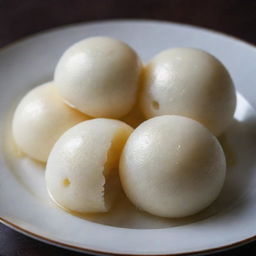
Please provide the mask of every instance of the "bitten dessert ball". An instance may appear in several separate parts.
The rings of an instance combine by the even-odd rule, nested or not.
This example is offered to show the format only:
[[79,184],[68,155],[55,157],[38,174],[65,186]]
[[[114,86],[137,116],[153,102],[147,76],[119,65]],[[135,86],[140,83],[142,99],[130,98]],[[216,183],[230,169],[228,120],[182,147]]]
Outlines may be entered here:
[[138,208],[157,216],[166,217],[184,217],[197,213],[212,203],[219,194],[223,185],[225,177],[226,167],[225,157],[222,149],[217,139],[206,128],[196,121],[185,117],[166,115],[164,116],[156,117],[146,121],[136,128],[127,141],[122,154],[120,162],[120,178],[125,192],[128,197]]
[[146,117],[150,118],[155,116],[164,115],[180,115],[188,117],[198,121],[208,128],[217,136],[223,132],[232,121],[236,105],[236,95],[232,80],[228,72],[221,62],[208,53],[201,50],[189,48],[176,48],[164,51],[155,56],[148,64],[145,69],[145,76],[143,90],[141,97],[141,103],[142,109]]
[[108,211],[116,195],[120,190],[118,171],[119,159],[124,145],[128,137],[133,129],[123,122],[110,119],[99,118],[83,122],[73,127],[62,135],[55,145],[49,157],[46,169],[46,182],[48,190],[53,200],[62,207],[77,212],[104,212]]
[[63,100],[59,95],[52,83],[50,82],[37,87],[26,94],[17,107],[13,117],[12,129],[15,142],[20,149],[29,156],[39,161],[46,162],[51,149],[59,137],[69,128],[80,122],[88,119],[87,116],[71,108],[63,102]]
[[141,69],[141,62],[135,51],[126,44],[118,40],[105,37],[92,37],[77,43],[70,47],[62,56],[57,65],[54,76],[54,81],[62,96],[73,106],[83,112],[93,117],[103,117],[118,118],[127,114],[132,108],[135,102],[138,88]]

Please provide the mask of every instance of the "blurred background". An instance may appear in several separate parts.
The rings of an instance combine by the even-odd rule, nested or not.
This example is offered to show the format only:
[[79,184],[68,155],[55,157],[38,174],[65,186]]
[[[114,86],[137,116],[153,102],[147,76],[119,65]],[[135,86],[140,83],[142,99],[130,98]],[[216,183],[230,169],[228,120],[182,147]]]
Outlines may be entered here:
[[124,0],[27,0],[0,0],[0,47],[12,42],[25,36],[51,28],[73,23],[109,19],[145,19],[164,20],[191,24],[220,31],[240,38],[254,44],[256,43],[256,0]]
[[[35,33],[60,26],[79,22],[83,22],[112,19],[147,19],[160,20],[185,23],[215,30],[237,37],[252,44],[256,45],[256,0],[124,0],[126,1],[118,0],[0,0],[0,48],[17,40]],[[44,255],[51,256],[77,256],[82,254],[75,253],[36,241],[18,233],[0,224],[0,256],[40,256]],[[256,242],[220,253],[211,254],[211,255],[228,256],[256,255]]]

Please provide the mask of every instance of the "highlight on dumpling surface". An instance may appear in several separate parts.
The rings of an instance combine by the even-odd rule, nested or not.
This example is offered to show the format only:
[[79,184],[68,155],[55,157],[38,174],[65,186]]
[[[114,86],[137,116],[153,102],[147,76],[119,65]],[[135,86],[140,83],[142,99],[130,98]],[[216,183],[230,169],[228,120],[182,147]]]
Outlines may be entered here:
[[19,103],[14,114],[12,126],[13,137],[18,147],[29,156],[39,161],[46,162],[51,149],[59,137],[69,128],[82,121],[89,119],[89,117],[66,105],[51,82],[44,84],[37,87],[28,92]]
[[221,134],[229,125],[233,119],[233,115],[236,107],[236,95],[232,80],[228,72],[221,62],[207,52],[201,50],[189,48],[173,48],[162,52],[158,54],[147,64],[145,69],[143,90],[140,97],[141,101],[142,110],[147,118],[162,115],[182,115],[197,120],[209,129],[217,136]]
[[163,115],[146,121],[136,128],[127,141],[122,154],[120,162],[120,177],[123,188],[127,196],[138,208],[157,216],[166,217],[185,217],[196,213],[202,210],[212,203],[219,194],[224,183],[226,170],[226,163],[223,151],[217,139],[202,125],[196,121],[185,117],[179,116]]
[[124,145],[128,137],[133,130],[132,128],[123,122],[116,120],[99,118],[83,122],[73,127],[63,134],[54,147],[49,157],[46,169],[46,182],[49,193],[55,202],[64,208],[77,212],[105,212],[109,210],[116,194],[120,191],[118,171],[119,159]]
[[119,118],[127,114],[132,108],[136,99],[136,95],[140,81],[141,66],[141,62],[135,51],[122,41],[106,37],[93,37],[81,41],[71,46],[63,55],[59,61],[55,70],[54,78],[55,84],[64,98],[73,106],[83,112],[93,117],[102,117]]

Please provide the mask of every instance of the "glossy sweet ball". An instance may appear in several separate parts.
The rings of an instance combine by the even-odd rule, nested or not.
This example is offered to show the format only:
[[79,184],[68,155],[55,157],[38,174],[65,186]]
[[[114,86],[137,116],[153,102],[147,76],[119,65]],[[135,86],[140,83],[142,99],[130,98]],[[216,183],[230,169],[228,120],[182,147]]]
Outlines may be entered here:
[[118,40],[106,37],[93,37],[81,41],[70,47],[63,55],[59,61],[55,70],[54,79],[56,85],[63,97],[74,107],[87,114],[94,117],[105,117],[118,118],[127,114],[132,108],[136,99],[136,95],[139,84],[139,78],[141,70],[141,62],[135,51],[126,44]]
[[49,157],[46,169],[46,182],[49,193],[55,202],[64,208],[77,212],[104,212],[108,211],[114,199],[120,188],[119,183],[118,168],[121,151],[128,137],[133,129],[123,122],[110,119],[99,118],[83,122],[73,127],[61,136],[55,145]]
[[59,95],[52,83],[50,82],[37,87],[28,92],[20,102],[16,109],[13,120],[12,129],[15,142],[20,149],[30,157],[43,162],[46,162],[51,149],[59,137],[68,129],[76,124],[89,118],[89,117],[76,110],[71,108],[63,102],[63,100]]
[[221,62],[211,55],[201,50],[189,48],[176,48],[164,51],[155,56],[148,64],[145,69],[145,76],[143,90],[141,97],[141,103],[142,109],[146,117],[150,118],[155,116],[164,115],[180,115],[192,118],[200,122],[208,128],[217,136],[223,132],[232,121],[236,105],[236,95],[232,80],[228,72]]
[[157,216],[166,217],[184,217],[197,213],[213,202],[219,194],[224,182],[226,170],[226,165],[224,153],[218,141],[206,128],[196,121],[185,117],[166,115],[164,116],[156,117],[146,121],[136,128],[127,141],[122,154],[120,162],[120,178],[125,192],[128,197],[138,208]]

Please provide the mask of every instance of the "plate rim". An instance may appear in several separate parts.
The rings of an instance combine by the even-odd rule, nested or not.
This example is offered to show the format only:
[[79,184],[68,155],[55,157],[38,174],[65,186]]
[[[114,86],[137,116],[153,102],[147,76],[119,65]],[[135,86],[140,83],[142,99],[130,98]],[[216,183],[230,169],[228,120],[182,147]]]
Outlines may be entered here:
[[[140,254],[120,253],[108,252],[99,250],[95,250],[77,246],[52,239],[46,237],[35,233],[9,221],[2,217],[0,217],[0,223],[22,234],[26,235],[31,238],[52,245],[62,248],[84,253],[90,253],[94,255],[98,255],[125,256],[141,256],[146,254]],[[247,244],[256,240],[256,235],[255,235],[248,238],[232,243],[222,246],[212,248],[203,250],[199,250],[188,252],[183,253],[165,254],[152,254],[152,256],[184,256],[193,255],[214,253],[216,252],[223,251],[237,247]]]
[[[77,22],[69,24],[58,26],[40,31],[26,36],[16,40],[0,48],[0,52],[7,50],[15,45],[31,39],[37,36],[69,28],[86,25],[95,25],[105,23],[133,22],[136,23],[155,23],[169,25],[167,24],[174,25],[199,30],[213,34],[223,37],[229,38],[230,40],[234,40],[246,46],[251,48],[252,50],[256,50],[256,45],[247,41],[231,35],[216,30],[198,26],[184,23],[163,20],[145,19],[101,19],[103,20],[91,21],[87,21]],[[62,248],[84,253],[90,253],[94,255],[111,255],[115,256],[120,255],[125,256],[132,255],[129,253],[119,253],[90,249],[55,240],[33,232],[27,229],[4,218],[5,217],[0,217],[0,223],[20,233],[32,238],[42,242]],[[256,235],[254,235],[239,241],[224,245],[202,250],[197,250],[188,252],[161,254],[150,254],[153,256],[173,256],[177,255],[180,256],[184,255],[205,254],[213,253],[230,249],[243,245],[247,244],[256,240]],[[131,254],[134,256],[146,255],[142,253],[140,254]]]
[[123,22],[135,22],[133,23],[140,22],[150,23],[171,24],[186,27],[193,29],[202,30],[205,32],[209,32],[219,36],[223,36],[229,38],[229,39],[238,41],[238,42],[250,47],[256,50],[256,42],[255,44],[248,41],[227,33],[216,30],[211,28],[203,27],[187,23],[164,20],[156,19],[157,20],[151,19],[138,19],[134,18],[128,19],[130,18],[124,19],[120,18],[114,19],[115,18],[111,19],[104,19],[88,21],[75,22],[58,26],[50,28],[47,28],[37,32],[30,34],[26,35],[23,37],[17,39],[12,42],[0,47],[0,52],[6,50],[11,47],[15,46],[17,44],[30,39],[39,35],[45,34],[72,27],[85,25],[89,24],[90,25],[96,25],[102,23],[109,23],[116,22],[114,23]]

